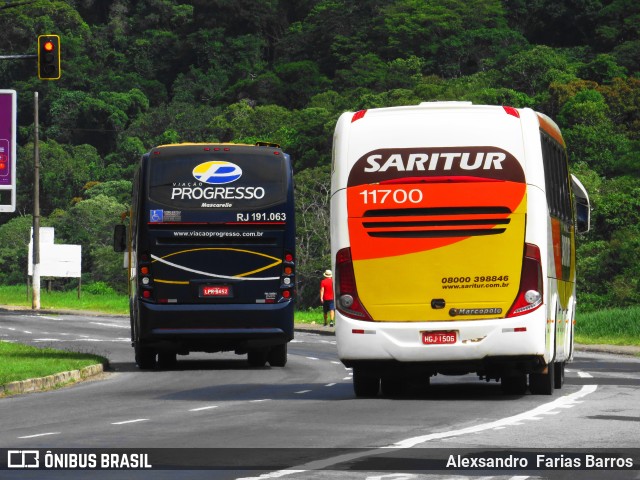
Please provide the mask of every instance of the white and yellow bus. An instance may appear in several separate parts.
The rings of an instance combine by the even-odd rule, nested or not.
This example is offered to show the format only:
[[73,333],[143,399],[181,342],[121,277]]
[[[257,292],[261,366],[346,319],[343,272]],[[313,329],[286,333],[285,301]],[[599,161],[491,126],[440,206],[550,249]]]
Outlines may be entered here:
[[433,102],[412,106],[374,109],[343,113],[334,134],[331,199],[331,242],[336,300],[336,333],[339,357],[352,370],[356,396],[397,395],[411,380],[422,379],[427,385],[431,376],[476,373],[481,379],[501,381],[504,392],[511,393],[551,394],[563,385],[565,364],[572,359],[576,302],[575,233],[589,230],[589,197],[581,183],[568,172],[565,143],[556,124],[549,117],[529,109],[473,105],[468,102]]

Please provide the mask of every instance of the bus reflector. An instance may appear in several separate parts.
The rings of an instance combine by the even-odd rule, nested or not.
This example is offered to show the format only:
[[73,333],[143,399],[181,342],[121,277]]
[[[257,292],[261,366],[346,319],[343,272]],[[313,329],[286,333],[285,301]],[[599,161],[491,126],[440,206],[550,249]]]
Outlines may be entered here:
[[543,292],[542,273],[541,258],[539,248],[535,245],[526,243],[524,250],[522,272],[519,291],[517,297],[507,315],[507,317],[513,317],[529,313],[542,305],[543,301]]
[[365,115],[367,110],[361,110],[355,113],[354,114],[352,118],[352,123],[360,119],[362,119]]
[[360,320],[373,321],[371,317],[360,301],[357,292],[353,264],[349,247],[337,251],[336,256],[336,279],[335,284],[338,310],[344,315],[351,318]]
[[516,108],[508,106],[503,106],[503,108],[507,114],[511,115],[517,118],[521,118],[520,117],[518,110]]

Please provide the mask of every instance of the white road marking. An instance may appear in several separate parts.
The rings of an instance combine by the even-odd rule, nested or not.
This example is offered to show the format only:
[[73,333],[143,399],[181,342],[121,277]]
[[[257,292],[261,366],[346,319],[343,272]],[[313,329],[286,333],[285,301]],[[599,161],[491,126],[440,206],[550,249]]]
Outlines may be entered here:
[[203,407],[191,409],[188,411],[192,412],[196,412],[213,409],[218,408],[218,406],[205,406],[207,407]]
[[129,338],[124,338],[120,337],[122,338],[108,339],[82,338],[72,339],[43,338],[38,338],[31,340],[34,342],[79,342],[83,341],[100,343],[101,342],[129,342],[132,340]]
[[24,315],[22,316],[30,318],[43,319],[57,321],[61,321],[65,319],[61,317],[54,317],[43,315]]
[[40,437],[44,436],[57,435],[61,433],[59,432],[50,432],[46,433],[36,434],[33,435],[17,437],[20,439],[28,439]]
[[324,386],[329,387],[336,385],[336,383],[330,383]]
[[303,394],[313,391],[311,390],[304,390],[295,392],[297,394]]
[[366,457],[387,453],[392,449],[400,450],[415,447],[430,441],[477,433],[502,427],[518,425],[525,420],[530,420],[538,416],[566,406],[574,406],[580,403],[582,398],[596,391],[598,385],[585,385],[577,392],[567,395],[523,413],[494,421],[470,427],[418,436],[409,438],[384,447],[373,448],[369,450],[335,456],[330,458],[311,462],[288,469],[263,474],[257,477],[247,477],[236,480],[259,480],[284,477],[289,475],[306,472],[312,470],[321,470],[338,464],[355,460]]
[[110,423],[113,425],[122,425],[126,424],[137,423],[147,421],[150,419],[132,419],[134,420],[129,420],[125,421]]
[[128,329],[131,327],[128,325],[122,325],[112,324],[97,322],[89,322],[92,324],[96,325],[109,327],[114,328],[119,328]]

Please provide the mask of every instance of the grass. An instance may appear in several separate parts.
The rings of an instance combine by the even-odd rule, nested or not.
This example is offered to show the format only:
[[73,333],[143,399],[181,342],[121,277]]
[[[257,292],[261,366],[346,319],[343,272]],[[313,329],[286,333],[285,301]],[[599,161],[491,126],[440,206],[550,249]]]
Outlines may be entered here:
[[[323,325],[323,314],[322,307],[316,307],[318,308],[303,310],[296,310],[294,315],[295,323],[314,324]],[[327,323],[329,320],[329,316],[327,316]]]
[[640,307],[636,307],[620,308],[616,308],[582,314],[578,311],[576,318],[576,326],[575,339],[577,343],[588,344],[629,345],[640,346]]
[[[77,290],[62,292],[63,291],[53,291],[49,293],[46,289],[42,288],[40,297],[41,309],[84,310],[110,314],[129,314],[128,299],[126,295],[112,294],[103,294],[99,295],[81,291],[81,295],[79,299]],[[32,307],[32,303],[31,296],[27,297],[27,291],[26,286],[0,286],[0,305],[6,305]]]
[[38,348],[4,341],[0,341],[0,386],[15,381],[42,377],[66,371],[78,370],[84,367],[101,363],[106,363],[106,359],[99,356],[83,353],[68,352],[47,348]]

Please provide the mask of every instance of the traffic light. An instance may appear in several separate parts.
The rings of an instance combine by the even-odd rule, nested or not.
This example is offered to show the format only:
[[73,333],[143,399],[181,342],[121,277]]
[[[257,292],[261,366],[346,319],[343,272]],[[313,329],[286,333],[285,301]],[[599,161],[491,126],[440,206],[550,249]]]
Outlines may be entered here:
[[60,57],[60,37],[57,35],[40,35],[38,38],[38,78],[42,80],[57,80],[61,78]]

